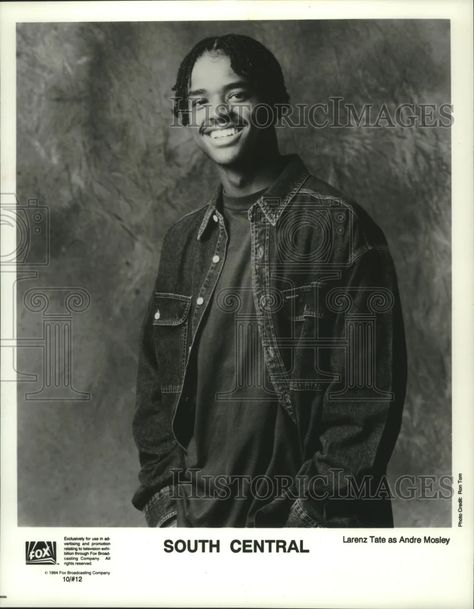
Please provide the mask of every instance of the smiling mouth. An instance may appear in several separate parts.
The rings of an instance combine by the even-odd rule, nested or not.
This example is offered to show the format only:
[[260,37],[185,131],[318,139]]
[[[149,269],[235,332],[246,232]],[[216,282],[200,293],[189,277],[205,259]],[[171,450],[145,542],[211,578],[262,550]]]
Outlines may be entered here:
[[243,127],[230,127],[226,128],[214,129],[208,136],[213,140],[224,140],[225,138],[229,138],[236,135],[242,131]]

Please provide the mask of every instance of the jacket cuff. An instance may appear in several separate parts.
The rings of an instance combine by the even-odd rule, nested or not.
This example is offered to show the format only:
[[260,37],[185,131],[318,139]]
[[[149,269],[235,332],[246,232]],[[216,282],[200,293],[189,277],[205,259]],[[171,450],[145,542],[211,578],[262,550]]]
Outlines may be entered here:
[[296,499],[292,505],[289,514],[285,527],[312,528],[320,528],[324,526],[308,514],[308,513],[303,507],[301,503],[300,499]]
[[166,523],[177,516],[176,500],[171,495],[172,488],[170,486],[166,486],[158,492],[153,495],[146,504],[143,511],[144,511],[146,522],[149,527],[160,527],[167,526]]

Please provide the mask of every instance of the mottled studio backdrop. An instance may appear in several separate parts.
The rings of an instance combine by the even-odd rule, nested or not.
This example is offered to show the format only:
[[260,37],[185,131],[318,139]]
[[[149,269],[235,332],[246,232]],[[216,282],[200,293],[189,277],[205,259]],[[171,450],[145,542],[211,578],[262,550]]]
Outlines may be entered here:
[[[254,36],[270,48],[281,62],[293,103],[313,104],[338,95],[353,104],[450,103],[449,23],[445,21],[385,21],[86,24],[19,24],[17,31],[17,124],[18,194],[22,202],[38,200],[38,213],[29,209],[30,230],[39,225],[27,261],[46,263],[19,266],[18,371],[29,375],[20,386],[18,417],[18,500],[20,525],[69,526],[142,526],[142,515],[129,504],[139,467],[131,434],[139,326],[156,271],[162,238],[170,223],[202,204],[215,183],[214,168],[194,147],[186,130],[169,128],[171,89],[181,57],[202,37],[233,31]],[[409,385],[401,435],[390,468],[391,479],[400,474],[451,474],[450,322],[450,133],[444,128],[362,128],[289,129],[279,134],[283,152],[297,151],[312,171],[364,205],[387,234],[397,268],[406,324],[409,355]],[[450,501],[395,501],[395,517],[397,526],[449,525]]]

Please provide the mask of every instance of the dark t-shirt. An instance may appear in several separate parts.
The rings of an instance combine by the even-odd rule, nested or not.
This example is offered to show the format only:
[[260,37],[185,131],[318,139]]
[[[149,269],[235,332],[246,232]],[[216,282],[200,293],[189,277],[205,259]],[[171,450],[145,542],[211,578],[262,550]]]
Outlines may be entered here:
[[[185,459],[189,479],[194,483],[183,486],[185,493],[178,505],[178,526],[254,526],[253,518],[256,510],[271,501],[270,489],[260,476],[295,475],[299,462],[299,451],[295,426],[277,402],[276,395],[266,372],[253,299],[250,256],[250,224],[246,213],[261,195],[262,191],[249,196],[236,198],[223,196],[223,212],[229,237],[225,262],[200,332],[197,355],[195,419],[194,430]],[[276,438],[281,438],[279,446],[275,446]]]

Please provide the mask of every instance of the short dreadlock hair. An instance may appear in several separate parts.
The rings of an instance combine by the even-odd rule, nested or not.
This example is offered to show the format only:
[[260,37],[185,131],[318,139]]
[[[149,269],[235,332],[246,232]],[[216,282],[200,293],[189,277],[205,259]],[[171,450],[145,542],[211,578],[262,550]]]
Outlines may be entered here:
[[175,91],[173,106],[173,112],[185,127],[188,123],[188,90],[192,71],[196,61],[206,52],[212,52],[221,53],[229,57],[231,66],[235,73],[246,79],[264,104],[268,104],[274,108],[278,117],[281,106],[289,103],[289,95],[286,88],[280,64],[274,56],[263,44],[248,36],[233,34],[206,38],[197,43],[182,61],[178,71],[176,82],[172,90]]

